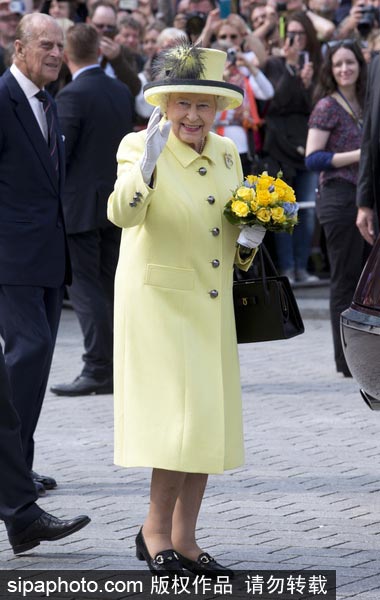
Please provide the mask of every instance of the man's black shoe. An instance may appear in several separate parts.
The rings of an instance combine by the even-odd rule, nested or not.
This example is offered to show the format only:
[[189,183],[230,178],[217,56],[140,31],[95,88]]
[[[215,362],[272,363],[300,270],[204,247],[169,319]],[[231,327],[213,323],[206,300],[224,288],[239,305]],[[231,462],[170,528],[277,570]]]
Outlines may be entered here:
[[43,484],[38,481],[37,482],[34,478],[33,480],[34,486],[35,486],[36,492],[39,497],[47,495],[46,494],[46,490]]
[[31,523],[28,527],[21,532],[15,535],[9,535],[9,541],[13,549],[14,554],[18,554],[26,552],[39,545],[41,541],[53,541],[61,539],[72,534],[81,529],[90,522],[90,517],[82,515],[70,520],[62,520],[44,511],[39,518]]
[[60,396],[77,396],[99,394],[113,394],[113,383],[112,379],[98,380],[92,377],[84,375],[79,375],[72,383],[53,386],[50,388],[53,393]]
[[37,483],[42,484],[43,487],[47,490],[51,490],[57,487],[57,483],[55,479],[51,477],[43,475],[41,475],[33,471],[31,471],[31,476],[34,482]]

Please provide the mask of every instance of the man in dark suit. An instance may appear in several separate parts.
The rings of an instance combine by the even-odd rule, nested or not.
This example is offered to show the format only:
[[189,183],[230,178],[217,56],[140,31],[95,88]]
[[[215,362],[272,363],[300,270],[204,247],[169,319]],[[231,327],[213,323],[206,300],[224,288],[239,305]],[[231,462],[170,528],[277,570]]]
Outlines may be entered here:
[[107,76],[98,64],[99,48],[99,37],[95,29],[89,24],[77,24],[68,30],[66,36],[65,58],[74,79],[56,97],[59,120],[65,138],[66,158],[66,181],[63,199],[63,206],[74,279],[68,292],[80,323],[84,338],[84,366],[81,374],[71,383],[52,386],[52,391],[58,395],[78,396],[90,394],[113,393],[113,299],[114,277],[118,258],[120,241],[120,230],[107,220],[107,200],[113,189],[117,171],[116,154],[121,139],[132,130],[133,104],[131,93],[125,84]]
[[[57,77],[63,57],[63,35],[58,23],[48,15],[34,13],[23,16],[17,29],[13,65],[0,78],[0,334],[4,340],[5,361],[11,385],[13,402],[21,421],[21,434],[24,453],[28,468],[32,470],[34,451],[34,433],[42,406],[55,343],[65,282],[69,282],[70,274],[61,203],[64,179],[64,152],[62,139],[57,127],[56,110],[52,98],[44,92],[43,87]],[[37,483],[51,489],[57,485],[53,478],[39,475],[34,472],[33,476]]]
[[20,434],[20,422],[11,400],[11,390],[3,355],[0,346],[0,471],[1,475],[0,496],[0,519],[5,522],[10,543],[15,554],[26,552],[36,546],[42,541],[51,541],[65,537],[81,529],[91,521],[87,516],[80,516],[70,520],[62,520],[45,512],[36,504],[37,492],[24,458]]
[[364,120],[357,192],[358,215],[356,224],[365,240],[372,245],[375,241],[380,209],[380,173],[379,169],[380,147],[380,115],[379,111],[380,103],[380,56],[376,55],[372,60],[369,68],[366,99],[364,113]]

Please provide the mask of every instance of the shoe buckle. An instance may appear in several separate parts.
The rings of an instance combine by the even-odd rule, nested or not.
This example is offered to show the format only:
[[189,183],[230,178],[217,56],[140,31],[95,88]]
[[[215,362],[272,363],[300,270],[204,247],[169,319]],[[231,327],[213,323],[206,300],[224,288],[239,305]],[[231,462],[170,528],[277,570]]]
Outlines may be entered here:
[[200,559],[201,562],[205,564],[208,564],[210,562],[210,558],[206,555],[203,555]]
[[162,564],[164,563],[164,557],[160,554],[158,554],[155,558],[156,563],[161,565]]

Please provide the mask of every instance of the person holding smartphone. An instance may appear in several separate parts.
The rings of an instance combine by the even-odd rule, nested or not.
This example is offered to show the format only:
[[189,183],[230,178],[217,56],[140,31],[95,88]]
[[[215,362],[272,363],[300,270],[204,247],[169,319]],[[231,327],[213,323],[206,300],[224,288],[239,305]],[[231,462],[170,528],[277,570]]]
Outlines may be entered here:
[[266,101],[271,99],[274,94],[273,86],[259,67],[259,61],[255,53],[251,51],[243,51],[244,35],[244,24],[240,24],[240,17],[231,14],[227,19],[223,19],[216,30],[217,46],[227,52],[227,61],[224,76],[225,80],[241,87],[245,92],[244,99],[241,106],[234,109],[224,110],[218,113],[216,121],[216,130],[219,135],[223,135],[233,140],[238,149],[243,168],[244,176],[256,172],[259,161],[259,154],[261,150],[261,129],[262,121],[256,100]]
[[266,132],[264,146],[264,162],[267,162],[270,174],[275,175],[282,170],[285,181],[295,189],[297,199],[301,205],[299,213],[299,224],[292,235],[285,233],[274,234],[278,266],[282,274],[286,275],[292,283],[296,281],[300,283],[315,283],[318,279],[309,273],[307,268],[315,222],[315,208],[302,209],[302,203],[315,201],[317,178],[316,174],[307,170],[304,163],[305,150],[309,117],[312,105],[312,94],[317,78],[321,58],[320,47],[315,30],[310,20],[303,11],[291,16],[288,21],[282,57],[270,57],[264,71],[274,86],[275,93],[266,115]]

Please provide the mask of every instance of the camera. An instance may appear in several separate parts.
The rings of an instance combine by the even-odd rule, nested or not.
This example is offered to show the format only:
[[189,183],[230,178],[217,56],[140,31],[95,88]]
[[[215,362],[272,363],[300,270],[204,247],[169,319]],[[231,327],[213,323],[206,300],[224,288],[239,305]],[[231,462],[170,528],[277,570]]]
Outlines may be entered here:
[[187,14],[186,21],[186,33],[189,37],[194,36],[199,36],[201,33],[205,25],[207,17],[207,14],[202,12],[192,12]]
[[237,53],[235,49],[234,48],[231,48],[227,49],[227,59],[231,65],[237,64],[236,63],[237,57]]
[[365,38],[368,36],[375,24],[375,21],[378,20],[378,10],[374,6],[370,5],[368,6],[364,6],[360,7],[361,9],[361,17],[358,23],[357,28],[361,36]]
[[280,13],[282,12],[286,12],[287,10],[287,2],[281,1],[277,2],[276,3],[276,11]]
[[101,35],[110,39],[114,39],[117,33],[117,28],[115,27],[109,26],[108,28],[103,30]]

